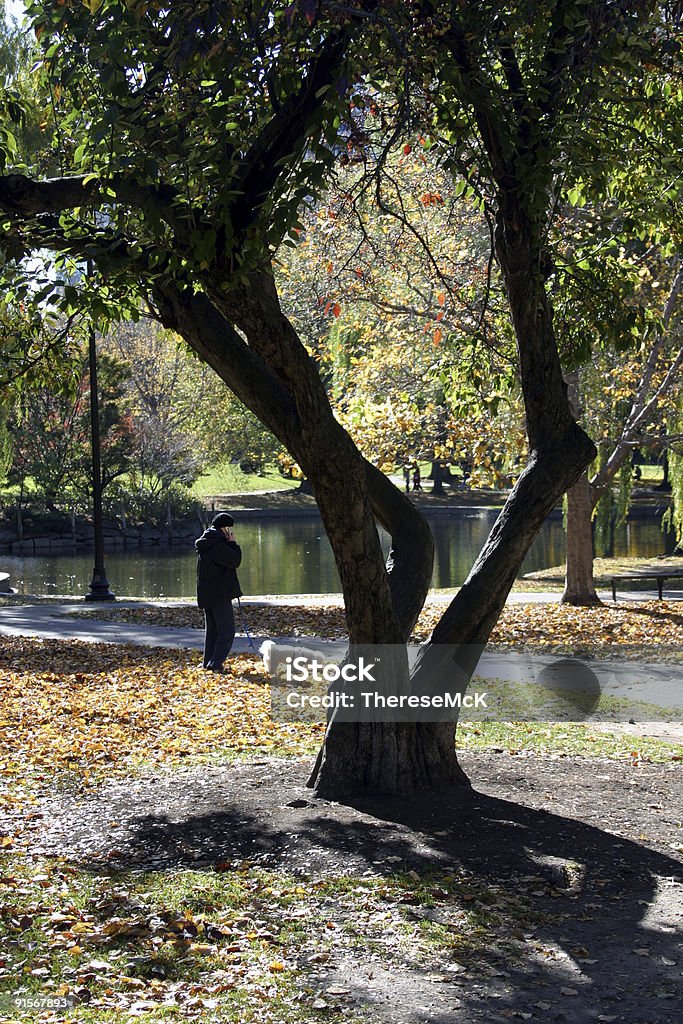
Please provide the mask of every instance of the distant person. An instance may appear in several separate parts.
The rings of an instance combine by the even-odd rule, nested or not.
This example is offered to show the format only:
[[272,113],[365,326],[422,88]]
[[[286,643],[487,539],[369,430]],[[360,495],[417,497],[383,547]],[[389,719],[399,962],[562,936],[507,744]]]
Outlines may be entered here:
[[197,571],[197,605],[204,611],[205,625],[205,635],[203,667],[222,674],[225,660],[231,649],[235,634],[235,623],[232,600],[242,595],[236,571],[241,562],[242,555],[240,546],[236,543],[233,531],[234,519],[228,512],[222,511],[215,515],[209,528],[196,540],[195,545],[198,554]]
[[410,468],[407,464],[403,469],[403,473],[406,493],[410,492]]
[[413,491],[422,491],[421,482],[421,476],[419,466],[415,462],[413,470]]

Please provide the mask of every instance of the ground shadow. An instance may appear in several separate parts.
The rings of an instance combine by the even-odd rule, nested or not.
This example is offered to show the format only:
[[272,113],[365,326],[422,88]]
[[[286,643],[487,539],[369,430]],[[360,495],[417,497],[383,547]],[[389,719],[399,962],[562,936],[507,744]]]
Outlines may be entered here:
[[188,661],[196,661],[201,655],[196,651],[171,649],[154,644],[154,636],[150,635],[150,644],[111,642],[94,642],[88,639],[32,638],[17,636],[2,637],[3,642],[0,648],[0,669],[7,669],[13,672],[34,674],[38,671],[49,671],[53,664],[60,675],[71,674],[82,676],[91,673],[100,673],[109,666],[113,670],[149,666],[150,654],[156,653],[166,658],[181,658]]
[[[681,866],[660,841],[660,851],[576,818],[482,792],[458,790],[420,799],[363,799],[344,806],[317,799],[301,787],[302,765],[265,763],[226,768],[215,767],[110,786],[82,805],[64,803],[53,819],[52,845],[100,873],[104,862],[119,869],[160,870],[181,866],[226,868],[243,863],[310,878],[338,875],[392,875],[413,870],[419,876],[444,869],[469,878],[483,890],[503,886],[508,897],[531,903],[534,921],[520,932],[514,918],[502,915],[504,950],[481,952],[465,972],[434,985],[428,966],[364,962],[361,953],[350,959],[341,952],[323,980],[341,982],[378,1016],[395,1022],[505,1020],[512,1016],[582,1022],[598,1017],[641,1024],[678,1022],[682,1005]],[[566,807],[578,806],[588,779],[572,778],[566,766],[558,765],[556,778],[541,778],[539,787],[561,784]],[[650,791],[636,792],[623,813],[635,815],[661,789],[659,776]],[[494,759],[483,757],[477,767],[496,765]],[[448,948],[439,953],[448,970]],[[108,828],[114,818],[119,832]]]

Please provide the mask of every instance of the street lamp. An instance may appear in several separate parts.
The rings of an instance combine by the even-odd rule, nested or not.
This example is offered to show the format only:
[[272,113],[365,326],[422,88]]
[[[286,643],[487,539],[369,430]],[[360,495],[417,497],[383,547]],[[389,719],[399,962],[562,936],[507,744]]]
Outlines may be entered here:
[[[99,415],[95,329],[91,324],[89,332],[89,362],[92,463],[94,545],[94,565],[92,578],[89,587],[89,592],[85,596],[85,601],[115,601],[115,596],[110,590],[104,566],[104,542],[103,531]],[[89,266],[89,276],[93,275]]]

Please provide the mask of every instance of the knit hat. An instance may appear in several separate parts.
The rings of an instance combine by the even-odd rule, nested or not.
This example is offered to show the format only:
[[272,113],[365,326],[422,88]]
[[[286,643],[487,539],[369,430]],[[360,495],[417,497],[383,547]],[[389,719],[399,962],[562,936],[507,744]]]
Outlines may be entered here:
[[219,529],[225,527],[232,527],[234,524],[234,520],[231,514],[226,511],[219,512],[213,517],[211,525]]

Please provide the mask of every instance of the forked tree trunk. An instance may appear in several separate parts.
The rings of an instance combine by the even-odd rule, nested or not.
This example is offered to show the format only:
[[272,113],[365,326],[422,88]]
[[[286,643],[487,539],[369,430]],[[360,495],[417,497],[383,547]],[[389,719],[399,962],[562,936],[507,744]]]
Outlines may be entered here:
[[[406,641],[428,591],[433,546],[428,529],[412,503],[391,483],[367,465],[333,415],[317,369],[280,307],[270,273],[262,272],[245,281],[237,298],[218,289],[207,296],[157,279],[154,297],[167,326],[173,327],[210,363],[238,396],[280,438],[312,482],[342,582],[350,641],[356,644],[399,644]],[[504,274],[517,340],[530,446],[529,463],[509,497],[470,576],[442,618],[429,645],[483,645],[498,618],[524,556],[550,510],[594,456],[594,447],[570,414],[552,327],[552,320],[539,267],[538,238],[513,197],[501,209],[496,239],[497,254]],[[386,722],[350,724],[333,715],[310,784],[330,797],[357,792],[402,792],[466,782],[454,748],[455,717],[447,724]],[[391,530],[393,546],[390,574],[386,574],[373,516]]]
[[[342,580],[350,639],[358,644],[396,644],[407,640],[429,588],[433,547],[430,532],[416,508],[389,480],[363,460],[332,414],[315,368],[281,311],[269,282],[258,279],[242,297],[240,310],[222,313],[208,296],[187,289],[181,292],[173,282],[155,282],[155,298],[167,326],[173,327],[211,364],[232,389],[282,441],[312,481]],[[431,644],[484,644],[497,620],[525,554],[549,511],[594,456],[594,447],[570,416],[549,317],[537,315],[545,306],[542,284],[530,289],[528,269],[511,275],[515,320],[521,342],[521,376],[527,404],[531,450],[528,466],[510,495],[470,576],[437,627]],[[456,721],[441,723],[349,723],[332,716],[317,764],[309,782],[319,793],[336,798],[355,792],[400,792],[468,783],[457,761],[454,740]],[[392,533],[392,548],[388,582],[372,520],[373,515]],[[232,325],[237,323],[250,340],[247,346]]]
[[[508,499],[468,577],[438,623],[429,643],[423,647],[410,680],[410,692],[417,695],[431,691],[436,681],[452,692],[464,693],[485,644],[501,612],[526,553],[550,511],[595,452],[586,435],[577,427],[546,454],[534,453]],[[458,762],[455,746],[457,714],[448,723],[348,724],[333,715],[309,785],[322,795],[336,798],[356,791],[407,792],[413,789],[440,789],[469,783]],[[456,687],[449,682],[455,657],[458,661],[460,682]]]
[[[286,446],[312,482],[342,581],[349,638],[355,644],[399,644],[407,639],[428,590],[433,548],[429,532],[413,504],[385,478],[367,465],[333,415],[315,365],[279,307],[271,277],[265,272],[245,282],[238,299],[179,290],[173,282],[155,282],[155,297],[167,325],[179,331]],[[515,203],[502,214],[496,245],[505,278],[517,337],[530,447],[529,463],[509,497],[470,576],[442,618],[429,645],[483,645],[498,618],[521,563],[548,513],[595,455],[594,446],[571,418],[532,230]],[[356,792],[403,792],[425,788],[439,788],[466,781],[457,761],[454,743],[456,716],[445,724],[388,722],[350,724],[333,715],[310,784],[329,797]],[[393,545],[391,572],[387,578],[373,517],[391,529]],[[248,346],[233,325],[247,335]]]
[[[528,465],[514,487],[466,581],[438,623],[429,643],[422,649],[410,681],[411,692],[419,695],[453,675],[454,647],[460,667],[454,677],[460,694],[465,690],[483,648],[501,612],[524,557],[550,511],[595,456],[595,447],[571,414],[554,337],[551,313],[539,267],[539,242],[533,226],[518,205],[514,194],[508,194],[500,207],[495,246],[505,280],[517,341],[530,447]],[[379,731],[375,725],[348,725],[333,711],[322,750],[309,783],[319,793],[332,796],[367,790],[401,792],[422,788],[441,788],[466,781],[455,754],[456,715],[446,723],[384,724]]]
[[595,589],[594,578],[594,553],[592,516],[594,507],[594,496],[588,475],[585,471],[579,479],[567,492],[566,539],[567,552],[565,586],[561,602],[577,606],[588,606],[602,604]]

